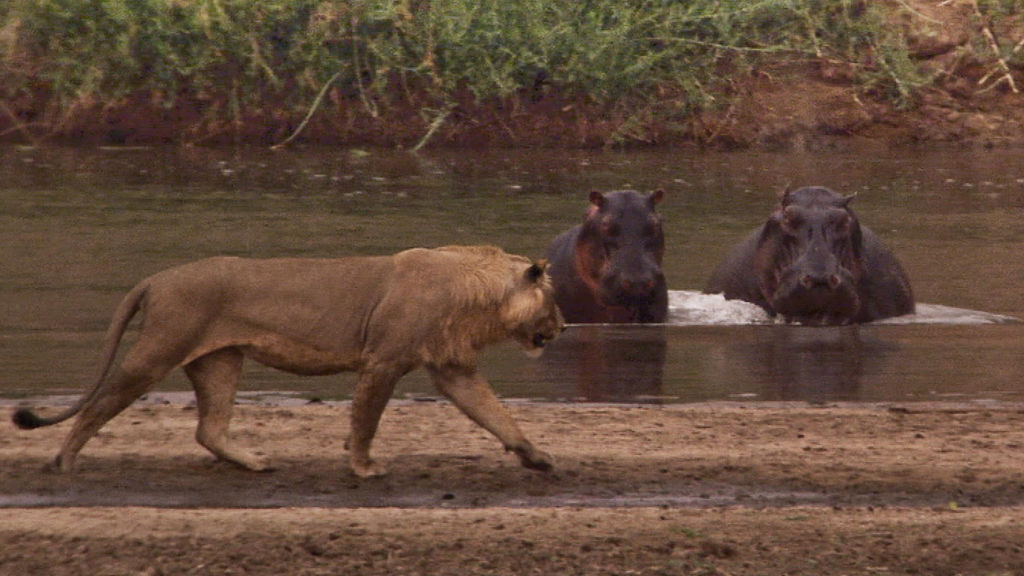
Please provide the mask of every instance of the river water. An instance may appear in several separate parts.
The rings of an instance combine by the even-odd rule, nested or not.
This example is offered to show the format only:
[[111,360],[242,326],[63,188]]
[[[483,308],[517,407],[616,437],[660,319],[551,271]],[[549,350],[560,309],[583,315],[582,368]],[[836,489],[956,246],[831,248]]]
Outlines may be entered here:
[[[218,253],[256,257],[388,254],[411,246],[492,243],[525,255],[541,257],[551,238],[581,220],[589,190],[665,188],[666,271],[671,291],[671,322],[661,326],[571,326],[540,360],[529,360],[508,344],[485,353],[480,366],[502,396],[571,401],[689,402],[714,400],[909,401],[960,399],[980,402],[1024,400],[1024,324],[1011,320],[1024,317],[1024,157],[1020,151],[861,147],[832,152],[768,153],[493,151],[435,151],[418,154],[376,150],[42,149],[0,148],[0,398],[80,393],[93,377],[101,336],[121,295],[142,277],[170,266]],[[862,222],[879,233],[905,263],[920,306],[916,316],[861,326],[829,328],[776,325],[748,306],[698,294],[711,270],[732,244],[764,220],[784,186],[823,185],[858,196],[854,204]],[[345,399],[354,380],[351,375],[302,378],[248,364],[242,385],[249,396],[281,393],[306,398]],[[426,399],[436,396],[423,374],[412,374],[399,385],[398,396]],[[187,391],[188,382],[178,373],[159,386],[158,391]]]

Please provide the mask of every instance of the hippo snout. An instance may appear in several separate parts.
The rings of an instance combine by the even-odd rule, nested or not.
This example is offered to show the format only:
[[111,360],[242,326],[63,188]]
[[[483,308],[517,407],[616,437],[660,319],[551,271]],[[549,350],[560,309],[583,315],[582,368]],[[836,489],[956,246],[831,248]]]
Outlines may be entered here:
[[853,276],[845,269],[840,267],[836,270],[815,272],[791,270],[781,276],[779,285],[770,299],[771,304],[774,310],[793,320],[806,323],[844,324],[843,319],[849,319],[856,316],[860,304]]
[[660,286],[664,285],[664,277],[660,270],[656,270],[645,273],[635,274],[612,273],[604,281],[606,297],[610,304],[617,305],[650,302],[658,295]]
[[638,280],[625,279],[621,281],[620,286],[622,292],[629,295],[640,296],[646,296],[652,293],[655,289],[657,284],[655,278],[651,277]]
[[842,281],[839,275],[835,273],[825,274],[809,274],[805,273],[800,277],[799,282],[805,289],[809,290],[821,288],[834,291],[840,288]]

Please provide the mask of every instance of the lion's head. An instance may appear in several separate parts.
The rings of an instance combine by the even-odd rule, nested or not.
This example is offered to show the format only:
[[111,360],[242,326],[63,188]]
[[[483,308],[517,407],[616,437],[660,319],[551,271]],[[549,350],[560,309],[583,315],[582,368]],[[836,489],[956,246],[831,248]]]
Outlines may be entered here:
[[[539,355],[546,343],[563,331],[564,321],[555,301],[553,284],[547,272],[547,261],[534,262],[524,256],[509,254],[494,246],[446,246],[430,250],[414,249],[399,254],[404,267],[416,273],[409,283],[414,292],[402,298],[407,302],[415,300],[419,315],[425,319],[424,327],[442,326],[441,334],[425,335],[424,361],[436,365],[472,365],[481,348],[510,338],[518,342],[529,355]],[[430,276],[423,275],[424,264],[429,262]]]
[[547,271],[548,263],[545,259],[529,265],[519,276],[511,294],[506,300],[501,310],[501,319],[508,331],[530,356],[539,356],[547,343],[558,335],[564,328],[564,321],[555,301],[553,285]]

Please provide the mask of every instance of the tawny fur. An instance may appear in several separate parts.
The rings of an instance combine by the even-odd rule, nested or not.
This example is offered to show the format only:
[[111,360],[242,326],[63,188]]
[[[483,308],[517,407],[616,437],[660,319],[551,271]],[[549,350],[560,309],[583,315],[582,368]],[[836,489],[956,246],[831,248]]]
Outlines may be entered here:
[[[440,392],[518,455],[524,466],[545,470],[551,467],[550,457],[532,446],[475,368],[477,355],[485,346],[511,338],[533,353],[562,330],[563,325],[544,262],[537,263],[490,246],[451,247],[409,250],[391,256],[329,259],[271,259],[211,258],[163,271],[142,281],[128,293],[116,311],[105,338],[100,369],[94,388],[69,409],[51,418],[41,418],[25,408],[15,412],[14,422],[25,429],[54,424],[79,414],[57,457],[58,468],[69,472],[80,449],[105,424],[174,369],[182,366],[196,390],[199,419],[196,440],[219,457],[255,471],[267,468],[266,459],[233,445],[228,438],[228,426],[243,361],[247,357],[269,366],[299,374],[360,373],[353,397],[349,446],[352,470],[360,476],[380,475],[384,469],[370,459],[369,450],[381,414],[399,378],[419,366],[426,367]],[[137,342],[129,349],[117,370],[110,374],[119,343],[132,317],[141,310],[145,315]]]

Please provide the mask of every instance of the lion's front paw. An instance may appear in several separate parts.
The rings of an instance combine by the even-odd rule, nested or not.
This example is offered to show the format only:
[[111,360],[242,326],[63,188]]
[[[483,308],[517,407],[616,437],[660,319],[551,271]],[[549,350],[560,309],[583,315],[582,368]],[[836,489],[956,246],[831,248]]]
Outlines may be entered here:
[[382,476],[386,474],[387,470],[385,466],[370,459],[358,460],[352,459],[350,464],[355,475],[362,478],[369,478]]
[[553,460],[550,455],[542,451],[536,449],[531,444],[513,449],[519,458],[522,465],[527,468],[540,471],[550,471],[553,467]]
[[47,472],[63,473],[67,474],[73,472],[73,458],[64,456],[62,453],[53,460],[47,463],[42,467],[42,471]]
[[260,455],[252,455],[244,462],[239,462],[243,467],[255,472],[271,472],[275,470],[275,468],[268,457]]
[[214,453],[218,459],[235,465],[247,470],[257,472],[269,472],[274,470],[269,458],[265,455],[252,453],[244,451],[227,449],[222,449]]

